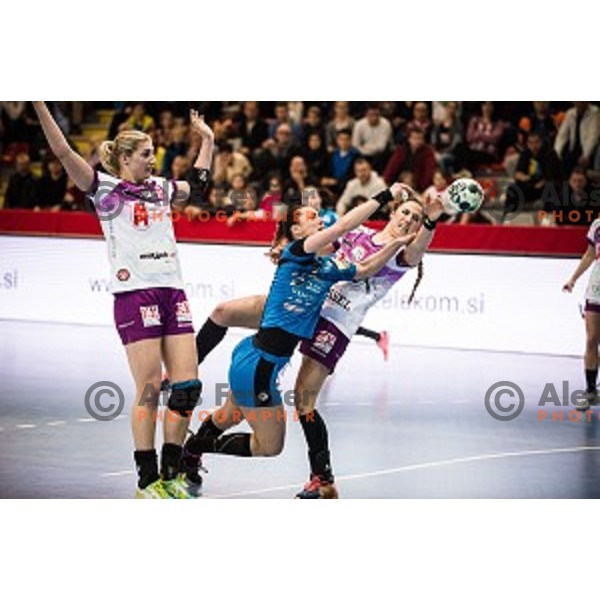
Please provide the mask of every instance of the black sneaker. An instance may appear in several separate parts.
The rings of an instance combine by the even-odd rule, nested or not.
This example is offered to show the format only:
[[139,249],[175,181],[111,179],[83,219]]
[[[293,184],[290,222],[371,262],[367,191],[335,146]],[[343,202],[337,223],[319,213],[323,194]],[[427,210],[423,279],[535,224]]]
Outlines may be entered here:
[[202,455],[196,455],[189,452],[184,444],[180,464],[180,472],[184,475],[191,494],[196,496],[200,496],[203,483],[203,478],[200,472],[208,473],[207,469],[202,465]]

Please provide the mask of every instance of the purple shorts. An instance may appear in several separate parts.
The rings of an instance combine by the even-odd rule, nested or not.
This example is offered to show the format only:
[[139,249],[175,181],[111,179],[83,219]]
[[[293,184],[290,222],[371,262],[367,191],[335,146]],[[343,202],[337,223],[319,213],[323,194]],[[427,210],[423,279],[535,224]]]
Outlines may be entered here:
[[192,318],[188,302],[184,290],[170,288],[152,288],[115,294],[114,309],[115,324],[124,346],[144,339],[159,338],[164,336],[194,333]]
[[593,312],[597,313],[600,312],[600,305],[586,301],[585,306],[585,312]]
[[321,317],[318,322],[313,336],[311,340],[305,340],[301,343],[300,350],[302,354],[311,358],[318,362],[328,369],[331,375],[334,371],[338,362],[345,352],[350,340],[331,322]]

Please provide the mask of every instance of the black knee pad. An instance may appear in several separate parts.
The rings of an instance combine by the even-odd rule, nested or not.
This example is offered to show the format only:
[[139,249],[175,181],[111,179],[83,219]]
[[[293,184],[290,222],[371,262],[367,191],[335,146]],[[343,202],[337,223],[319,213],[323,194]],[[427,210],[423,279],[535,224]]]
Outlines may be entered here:
[[201,380],[196,379],[172,384],[170,393],[167,404],[168,408],[173,411],[178,412],[181,416],[186,417],[190,415],[201,399],[200,396],[203,388]]

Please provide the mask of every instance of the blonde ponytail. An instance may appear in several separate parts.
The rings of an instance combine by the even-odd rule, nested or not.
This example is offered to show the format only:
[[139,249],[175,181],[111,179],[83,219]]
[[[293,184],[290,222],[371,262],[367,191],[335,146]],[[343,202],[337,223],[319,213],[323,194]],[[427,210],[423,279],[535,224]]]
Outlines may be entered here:
[[118,160],[115,154],[115,142],[111,141],[103,141],[99,148],[100,161],[105,170],[111,175],[118,176],[119,172],[119,165]]
[[114,141],[106,141],[101,144],[99,150],[101,164],[107,172],[115,176],[119,177],[120,167],[119,159],[121,155],[125,155],[130,156],[137,149],[140,144],[147,142],[152,142],[152,139],[145,133],[135,130],[126,130],[119,133]]

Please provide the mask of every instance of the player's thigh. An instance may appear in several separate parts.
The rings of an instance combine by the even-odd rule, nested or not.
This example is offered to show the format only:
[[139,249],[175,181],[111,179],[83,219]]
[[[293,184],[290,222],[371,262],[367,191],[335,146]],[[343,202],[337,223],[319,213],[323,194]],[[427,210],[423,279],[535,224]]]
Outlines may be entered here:
[[276,456],[282,452],[285,442],[286,427],[285,412],[282,405],[278,405],[271,407],[240,407],[243,417],[250,426],[254,434],[258,452],[257,455],[268,456]]
[[224,327],[237,327],[253,329],[258,329],[266,300],[266,296],[262,295],[255,295],[231,300],[220,304],[216,307],[211,315],[212,320]]
[[195,342],[195,337],[193,333],[186,333],[177,335],[167,335],[162,338],[162,350],[163,360],[170,379],[173,382],[188,381],[198,378],[198,371],[197,356]]

